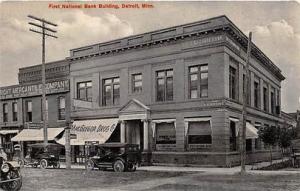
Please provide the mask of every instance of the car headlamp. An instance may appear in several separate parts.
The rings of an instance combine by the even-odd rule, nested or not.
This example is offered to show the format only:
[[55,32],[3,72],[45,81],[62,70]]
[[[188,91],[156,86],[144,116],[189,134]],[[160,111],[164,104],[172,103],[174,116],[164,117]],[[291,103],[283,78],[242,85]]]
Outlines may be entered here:
[[10,169],[8,164],[6,163],[1,166],[1,171],[5,173],[7,173],[9,170]]
[[49,156],[54,158],[55,156],[56,155],[51,155]]

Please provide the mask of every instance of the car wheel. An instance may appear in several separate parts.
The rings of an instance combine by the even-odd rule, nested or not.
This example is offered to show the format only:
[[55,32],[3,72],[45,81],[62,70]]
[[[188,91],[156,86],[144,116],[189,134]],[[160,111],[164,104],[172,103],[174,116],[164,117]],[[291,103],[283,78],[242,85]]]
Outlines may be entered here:
[[42,169],[46,169],[48,165],[48,163],[46,159],[42,159],[40,162],[40,166]]
[[9,179],[16,179],[13,181],[6,182],[1,185],[4,190],[11,191],[19,191],[22,185],[22,178],[18,170],[10,170],[12,171],[8,172],[7,177],[9,177]]
[[136,170],[136,165],[132,164],[129,164],[127,168],[128,171],[131,172],[137,171]]
[[94,162],[92,160],[88,160],[87,165],[86,166],[87,170],[93,170],[95,166]]
[[114,171],[117,172],[124,172],[125,168],[125,166],[123,162],[124,161],[118,160],[114,162],[113,167]]
[[54,168],[58,168],[56,169],[60,168],[60,163],[58,162],[54,164],[53,167]]

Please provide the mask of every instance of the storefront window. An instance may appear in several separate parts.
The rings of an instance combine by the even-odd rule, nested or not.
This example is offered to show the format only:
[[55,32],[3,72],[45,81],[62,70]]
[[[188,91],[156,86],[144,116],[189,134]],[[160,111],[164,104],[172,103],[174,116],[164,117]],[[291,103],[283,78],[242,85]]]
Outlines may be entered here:
[[92,82],[90,81],[86,81],[88,82],[83,82],[77,83],[77,99],[91,102],[92,100]]
[[210,121],[197,121],[193,122],[189,122],[188,133],[188,144],[212,144],[212,137],[211,132]]
[[115,77],[115,78],[104,79],[103,82],[103,94],[102,92],[103,98],[102,102],[104,106],[111,105],[118,105],[120,101],[120,79],[119,77]]
[[8,122],[8,105],[9,104],[5,103],[3,105],[3,122]]
[[165,122],[161,123],[157,123],[156,126],[156,144],[176,144],[176,133],[174,123],[168,123]]
[[173,99],[173,70],[171,69],[172,70],[168,70],[160,71],[156,72],[156,101],[172,101]]

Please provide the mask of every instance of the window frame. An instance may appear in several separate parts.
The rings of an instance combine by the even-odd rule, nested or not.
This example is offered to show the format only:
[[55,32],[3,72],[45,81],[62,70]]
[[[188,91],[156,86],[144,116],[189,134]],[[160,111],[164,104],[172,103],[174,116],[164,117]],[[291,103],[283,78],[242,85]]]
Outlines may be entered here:
[[[92,102],[93,95],[92,90],[93,84],[91,80],[89,81],[87,81],[77,82],[77,87],[76,85],[77,91],[77,99],[80,100],[91,102]],[[84,91],[84,95],[81,99],[80,94],[80,90],[83,90]],[[91,94],[89,97],[88,93],[90,89],[91,93]],[[80,84],[84,84],[84,87],[80,87]],[[90,83],[91,85],[89,86],[88,84]]]
[[[208,96],[208,64],[206,63],[207,64],[202,64],[190,66],[188,68],[188,98],[191,99],[207,98]],[[192,82],[191,77],[192,75],[196,75],[197,77],[196,85],[196,89],[193,89],[191,84]],[[205,83],[203,82],[201,78],[202,74],[206,74],[207,76]],[[202,91],[203,91],[202,87],[206,87],[206,92],[207,92],[206,96],[202,96]],[[192,97],[192,93],[190,92],[194,91],[195,90],[197,91],[197,97]],[[192,72],[191,69],[192,68],[197,68],[197,71]],[[206,67],[207,69],[202,70],[201,67]]]
[[[156,102],[164,102],[173,101],[174,99],[174,72],[173,68],[168,68],[170,69],[157,70],[155,73],[155,98]],[[158,81],[162,79],[164,81],[163,88],[163,95],[162,100],[159,100],[158,97],[159,94],[158,93],[159,91],[158,90],[159,84],[158,86]],[[171,98],[168,98],[168,80],[170,80],[171,78],[172,84],[172,93]],[[159,76],[159,73],[164,73],[164,75],[163,76]],[[172,75],[168,75],[168,72],[172,72]]]
[[[28,122],[32,122],[32,100],[26,100],[25,103],[25,107],[26,111],[25,116],[26,114],[25,118],[25,121]],[[31,109],[29,112],[29,102],[30,104]]]
[[[58,108],[58,120],[66,120],[66,97],[64,96],[60,96],[57,98]],[[64,99],[64,108],[61,108],[61,99]],[[64,113],[63,115],[61,114]]]
[[[17,102],[12,102],[12,120],[14,121],[18,121],[18,106]],[[16,107],[16,112],[15,110]]]
[[[259,78],[256,77],[254,78],[253,87],[254,103],[253,104],[255,108],[259,109],[261,105],[261,91],[260,93],[261,89],[261,86]],[[256,85],[257,83],[257,87],[256,89]]]
[[[137,94],[142,93],[143,89],[143,77],[142,73],[133,73],[135,74],[131,74],[131,82],[132,86],[131,90],[133,94]],[[141,82],[141,86],[137,88],[135,85],[136,82]],[[140,75],[141,77],[141,79],[135,79],[135,76],[137,76]]]
[[3,103],[2,108],[3,106],[2,110],[3,114],[3,121],[4,123],[8,122],[8,103]]
[[[239,77],[238,79],[239,75],[238,68],[237,66],[229,65],[229,97],[230,99],[238,101],[239,99],[239,93],[238,95],[239,89]],[[234,76],[231,71],[233,70],[230,69],[232,69],[235,71]],[[234,84],[232,84],[232,79],[234,79]]]
[[[102,79],[102,106],[106,106],[119,105],[120,103],[120,78],[121,77],[118,76],[114,77],[106,78]],[[106,93],[106,87],[110,87],[110,99],[109,104],[106,99],[107,98]],[[115,92],[114,86],[119,86],[119,92],[117,95]],[[111,80],[111,82],[109,83],[105,83],[106,80]],[[116,97],[118,97],[118,101],[116,103]],[[118,80],[116,83],[115,80],[118,79]]]

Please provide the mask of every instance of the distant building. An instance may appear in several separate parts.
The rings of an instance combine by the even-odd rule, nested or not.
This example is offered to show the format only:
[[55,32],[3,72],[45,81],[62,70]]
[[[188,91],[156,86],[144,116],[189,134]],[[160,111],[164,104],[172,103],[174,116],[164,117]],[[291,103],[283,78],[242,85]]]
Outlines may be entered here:
[[[0,134],[1,140],[0,144],[3,144],[7,153],[13,153],[13,145],[23,141],[25,148],[27,143],[38,142],[43,141],[43,135],[41,130],[43,118],[42,117],[42,102],[41,65],[37,65],[35,66],[27,67],[19,69],[19,84],[0,88]],[[61,61],[46,63],[46,93],[47,105],[46,109],[48,113],[49,141],[54,141],[54,136],[58,135],[58,133],[62,133],[66,124],[66,117],[70,110],[69,81],[69,63],[66,59]]]
[[[139,144],[143,152],[143,162],[159,163],[190,164],[228,166],[237,165],[240,161],[238,149],[238,130],[241,122],[246,53],[248,39],[225,15],[214,18],[137,35],[98,44],[72,49],[70,53],[70,75],[71,117],[74,121],[72,132],[78,135],[76,140],[70,140],[74,151],[79,155],[83,152],[85,140],[81,139],[81,134],[90,132],[91,136],[99,130],[107,129],[114,130],[108,141],[109,135],[98,139],[99,142],[111,141],[133,143]],[[280,70],[259,48],[253,44],[250,65],[250,81],[249,85],[250,95],[248,96],[247,141],[248,162],[266,160],[268,156],[261,141],[257,139],[257,128],[265,126],[277,126],[282,125],[280,110],[281,100],[281,81],[285,79]]]

